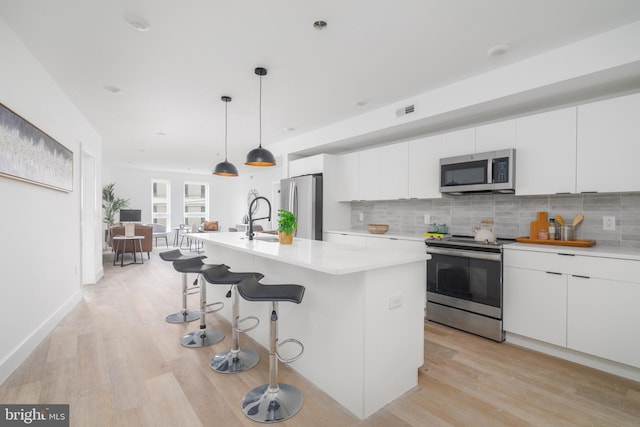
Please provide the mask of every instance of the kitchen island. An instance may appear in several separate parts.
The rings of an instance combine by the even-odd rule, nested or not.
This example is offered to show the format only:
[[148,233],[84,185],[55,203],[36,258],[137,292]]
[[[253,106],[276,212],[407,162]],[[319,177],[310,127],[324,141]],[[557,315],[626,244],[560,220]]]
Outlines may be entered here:
[[[281,245],[276,241],[261,240],[275,237],[263,234],[251,242],[243,233],[195,233],[190,236],[205,242],[205,262],[226,264],[234,271],[255,271],[264,274],[263,284],[288,283],[300,284],[307,288],[301,305],[280,303],[279,341],[295,337],[305,345],[305,353],[290,366],[361,419],[365,418],[418,385],[418,369],[424,362],[424,311],[427,255],[408,251],[390,251],[374,248],[367,248],[296,238],[292,245]],[[268,347],[268,304],[241,300],[240,317],[255,315],[262,324],[248,334],[263,346]],[[208,285],[208,302],[224,301],[228,287]],[[296,349],[287,349],[285,345],[279,352],[288,358]],[[218,312],[230,320],[230,306]]]

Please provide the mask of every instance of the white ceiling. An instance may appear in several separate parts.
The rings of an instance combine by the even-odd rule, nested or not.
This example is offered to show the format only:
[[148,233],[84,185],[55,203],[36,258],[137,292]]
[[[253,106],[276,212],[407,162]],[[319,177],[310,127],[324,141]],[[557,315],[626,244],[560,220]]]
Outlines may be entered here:
[[[259,78],[254,73],[255,66],[267,67],[268,75],[263,78],[262,141],[264,146],[367,112],[429,90],[640,20],[640,0],[249,0],[237,1],[205,0],[172,1],[164,0],[0,0],[0,14],[103,137],[103,161],[107,164],[207,174],[224,156],[224,104],[219,97],[230,95],[228,131],[229,160],[240,167],[250,149],[258,145]],[[126,15],[140,18],[151,24],[148,32],[135,31],[125,21]],[[511,45],[509,53],[489,58],[487,50],[497,44]],[[329,24],[322,32],[312,28],[315,20],[325,20]],[[117,95],[105,90],[106,85],[121,88],[124,93]]]

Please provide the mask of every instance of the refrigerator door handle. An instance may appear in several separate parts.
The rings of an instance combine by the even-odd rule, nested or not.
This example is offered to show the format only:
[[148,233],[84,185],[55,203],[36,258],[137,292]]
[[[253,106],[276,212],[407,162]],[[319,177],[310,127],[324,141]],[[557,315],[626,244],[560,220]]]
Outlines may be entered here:
[[[291,196],[292,204],[292,212],[297,219],[298,215],[298,190],[295,181],[292,181],[292,198]],[[294,230],[294,236],[297,235],[297,230],[298,229]]]

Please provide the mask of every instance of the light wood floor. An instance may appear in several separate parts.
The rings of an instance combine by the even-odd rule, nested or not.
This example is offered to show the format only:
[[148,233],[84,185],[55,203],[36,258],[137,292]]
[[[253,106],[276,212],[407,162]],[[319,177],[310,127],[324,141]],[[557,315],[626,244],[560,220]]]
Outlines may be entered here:
[[[230,347],[229,324],[213,315],[209,315],[209,325],[222,329],[227,336],[221,343],[202,349],[183,348],[178,342],[181,335],[197,328],[197,322],[181,325],[167,324],[163,317],[179,308],[179,274],[153,254],[151,260],[142,265],[111,267],[110,256],[105,258],[105,277],[96,285],[85,287],[83,300],[55,329],[18,370],[0,386],[0,403],[70,403],[71,426],[257,426],[241,413],[240,402],[248,390],[267,381],[268,363],[265,350],[244,336],[241,343],[259,352],[262,359],[257,367],[245,373],[224,375],[213,372],[208,365],[213,354]],[[425,326],[425,362],[419,373],[419,386],[365,420],[359,420],[325,394],[281,363],[280,380],[295,385],[303,391],[305,400],[302,410],[282,426],[401,426],[564,426],[640,426],[640,384],[504,343],[500,344],[428,322]],[[401,354],[389,362],[389,369],[403,360]],[[197,307],[197,296],[192,296],[190,307]]]

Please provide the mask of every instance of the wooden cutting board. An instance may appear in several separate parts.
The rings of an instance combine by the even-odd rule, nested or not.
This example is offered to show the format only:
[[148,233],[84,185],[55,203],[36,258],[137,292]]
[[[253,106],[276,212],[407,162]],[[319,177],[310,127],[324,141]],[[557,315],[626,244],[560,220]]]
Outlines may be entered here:
[[547,212],[537,212],[536,220],[530,223],[530,230],[529,239],[539,239],[539,234],[540,230],[548,230],[549,225],[548,216]]

